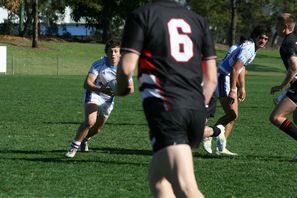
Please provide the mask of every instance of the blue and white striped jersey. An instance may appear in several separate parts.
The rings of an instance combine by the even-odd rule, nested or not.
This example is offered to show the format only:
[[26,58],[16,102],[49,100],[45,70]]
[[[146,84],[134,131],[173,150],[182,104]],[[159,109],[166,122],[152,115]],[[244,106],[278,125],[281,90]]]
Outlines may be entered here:
[[226,75],[230,75],[231,71],[232,71],[233,65],[237,60],[240,60],[244,65],[245,66],[249,65],[254,59],[256,55],[255,43],[251,40],[247,40],[235,49],[227,56],[220,62],[218,67],[220,72]]
[[[98,86],[102,86],[107,84],[109,82],[116,79],[116,75],[117,67],[109,64],[108,62],[108,58],[106,56],[94,62],[91,67],[89,71],[89,73],[91,73],[95,75],[96,77],[94,84]],[[98,94],[107,101],[108,100],[112,99],[113,97],[103,93]]]

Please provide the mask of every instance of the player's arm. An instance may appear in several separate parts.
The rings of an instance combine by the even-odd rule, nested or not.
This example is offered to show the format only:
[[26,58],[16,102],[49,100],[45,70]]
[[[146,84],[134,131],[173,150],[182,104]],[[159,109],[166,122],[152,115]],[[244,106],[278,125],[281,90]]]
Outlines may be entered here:
[[130,91],[128,92],[131,94],[135,93],[134,92],[134,84],[132,76],[128,81],[128,87]]
[[246,72],[245,67],[243,67],[239,74],[238,83],[238,93],[239,101],[244,101],[246,97],[245,84],[245,78]]
[[237,60],[234,64],[232,68],[232,70],[230,74],[230,91],[228,97],[230,105],[231,103],[232,105],[237,98],[237,96],[236,89],[237,83],[239,76],[240,69],[244,66],[243,62],[242,62],[239,60]]
[[214,59],[208,59],[210,60],[206,60],[206,69],[204,73],[203,71],[203,92],[205,99],[205,103],[206,105],[210,103],[209,102],[212,96],[217,84],[217,75],[216,60]]
[[[117,91],[116,95],[123,96],[124,96],[131,92],[131,88],[129,85],[129,79],[131,79],[135,68],[138,62],[139,56],[138,54],[131,52],[125,52],[125,50],[122,54],[119,64],[117,68]],[[134,89],[134,84],[132,88]]]
[[286,76],[282,83],[280,85],[272,87],[271,90],[271,94],[272,94],[281,90],[289,84],[293,79],[296,76],[297,72],[297,56],[291,56],[289,60],[289,66],[287,71]]
[[106,94],[112,96],[114,95],[110,88],[108,88],[105,86],[98,86],[94,83],[97,77],[96,75],[92,73],[88,73],[88,74],[85,80],[84,84],[84,88],[91,91],[98,93],[101,92]]

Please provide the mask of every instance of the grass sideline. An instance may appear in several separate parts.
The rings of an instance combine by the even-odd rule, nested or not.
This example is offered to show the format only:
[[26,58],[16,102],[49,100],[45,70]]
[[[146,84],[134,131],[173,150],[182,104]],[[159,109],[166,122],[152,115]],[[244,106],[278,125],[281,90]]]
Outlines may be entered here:
[[[83,71],[84,75],[13,75],[0,76],[0,135],[0,197],[136,197],[151,197],[147,182],[147,171],[149,162],[151,158],[151,150],[148,140],[146,121],[143,114],[138,92],[126,98],[117,98],[114,111],[102,132],[90,141],[91,153],[78,153],[76,158],[66,160],[63,156],[78,126],[83,118],[83,82],[87,69]],[[274,50],[262,50],[252,66],[248,68],[247,83],[247,98],[245,102],[240,104],[239,111],[240,115],[228,144],[230,150],[239,153],[239,157],[219,157],[207,154],[200,148],[193,151],[196,176],[201,190],[208,198],[225,197],[295,197],[297,190],[296,185],[297,181],[296,162],[291,161],[292,155],[297,154],[296,143],[268,122],[268,116],[273,107],[272,97],[269,93],[271,86],[280,82],[283,77],[283,70],[280,59]],[[223,113],[219,105],[215,117],[209,121],[212,123]],[[225,50],[218,50],[219,57],[223,54]]]

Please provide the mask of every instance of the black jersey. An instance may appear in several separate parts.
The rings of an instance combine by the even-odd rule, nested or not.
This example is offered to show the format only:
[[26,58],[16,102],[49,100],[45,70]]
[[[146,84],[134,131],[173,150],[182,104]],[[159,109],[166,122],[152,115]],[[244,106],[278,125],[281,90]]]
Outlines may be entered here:
[[289,66],[289,60],[291,56],[297,56],[297,36],[293,33],[289,33],[284,39],[280,48],[280,55],[286,68],[287,70]]
[[138,68],[138,77],[140,84],[141,97],[144,99],[154,97],[162,99],[167,109],[174,108],[189,108],[200,109],[204,104],[204,98],[201,85],[202,81],[201,60],[201,56],[205,59],[212,59],[216,58],[215,49],[208,25],[205,19],[199,15],[181,6],[176,1],[157,1],[134,10],[127,19],[122,41],[122,50],[126,50],[132,52],[140,54],[140,58]]

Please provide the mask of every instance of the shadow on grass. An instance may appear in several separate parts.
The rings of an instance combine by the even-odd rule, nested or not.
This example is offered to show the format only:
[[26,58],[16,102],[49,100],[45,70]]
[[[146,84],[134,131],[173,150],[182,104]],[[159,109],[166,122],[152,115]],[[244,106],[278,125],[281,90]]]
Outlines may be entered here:
[[[125,126],[134,126],[138,125],[143,126],[147,126],[147,124],[145,123],[127,123],[121,122],[123,123],[115,122],[108,122],[104,125],[110,125]],[[69,122],[62,121],[60,122],[43,122],[43,124],[54,125],[79,125],[83,122],[75,122],[67,121]]]
[[[8,157],[2,156],[0,160],[6,159],[9,160],[13,160],[30,161],[34,162],[55,163],[72,163],[70,164],[79,163],[91,163],[95,162],[109,164],[120,164],[137,165],[141,166],[143,165],[147,166],[147,163],[134,162],[128,161],[119,161],[123,159],[114,158],[114,160],[109,159],[104,160],[99,156],[92,159],[83,159],[79,156],[72,159],[64,158],[65,150],[53,150],[49,151],[43,150],[45,151],[39,150],[0,150],[0,154],[9,154]],[[109,154],[126,155],[132,155],[151,156],[152,152],[148,150],[127,149],[125,148],[115,148],[104,147],[100,148],[93,148],[91,152],[88,153],[92,155],[97,154],[93,151],[98,151],[101,153]],[[22,154],[19,158],[12,154]],[[46,157],[48,156],[53,156],[53,153],[57,155],[52,157]],[[33,156],[37,154],[39,156]],[[82,153],[79,154],[82,155]]]
[[[53,150],[49,151],[35,150],[0,150],[0,154],[9,154],[8,157],[2,155],[0,161],[5,159],[10,160],[16,160],[37,162],[50,163],[63,163],[67,164],[84,163],[95,163],[111,164],[128,165],[147,166],[148,163],[135,162],[127,161],[122,161],[121,162],[122,158],[116,158],[112,159],[104,157],[104,161],[100,156],[89,159],[85,159],[86,155],[90,154],[89,157],[101,153],[115,155],[127,155],[152,156],[152,150],[135,149],[119,148],[101,147],[96,148],[92,148],[92,151],[88,153],[79,153],[81,155],[71,159],[64,157],[65,150]],[[214,160],[227,160],[250,161],[254,161],[269,162],[273,161],[278,162],[284,162],[297,163],[297,161],[295,161],[290,158],[282,156],[278,156],[262,155],[264,156],[256,155],[250,155],[228,156],[220,156],[213,154],[200,153],[193,151],[193,157],[196,158]],[[12,154],[22,154],[22,156],[17,157]],[[54,152],[55,156],[47,157],[53,155]],[[98,151],[96,152],[91,152],[93,151]]]
[[278,156],[262,155],[264,156],[256,155],[241,155],[235,156],[219,155],[221,156],[214,154],[205,154],[194,152],[193,155],[194,158],[211,159],[220,160],[224,160],[228,159],[230,160],[249,161],[254,161],[271,162],[271,161],[278,162],[292,162],[297,163],[297,161],[292,159],[293,158],[289,158],[282,156]]

